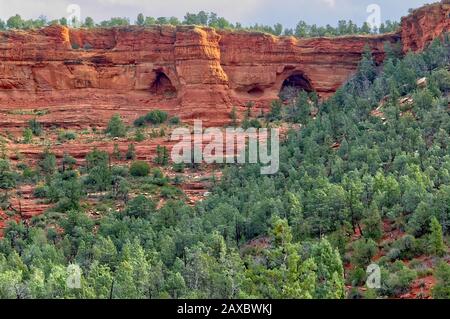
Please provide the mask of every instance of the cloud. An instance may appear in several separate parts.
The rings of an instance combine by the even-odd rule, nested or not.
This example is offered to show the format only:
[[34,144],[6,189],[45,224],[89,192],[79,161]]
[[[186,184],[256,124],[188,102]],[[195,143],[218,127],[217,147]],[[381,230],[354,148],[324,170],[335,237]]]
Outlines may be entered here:
[[334,8],[336,5],[336,0],[321,0],[321,2],[322,2],[329,6],[330,7]]
[[48,17],[62,17],[66,15],[66,8],[73,1],[65,0],[60,0],[56,1],[52,0],[24,0],[18,1],[0,0],[0,18],[5,19],[16,14],[19,14],[23,17],[28,19],[31,18],[36,18],[41,15],[44,15]]
[[186,12],[197,12],[202,10],[208,12],[215,12],[225,17],[233,22],[243,20],[250,16],[261,7],[270,0],[208,0],[166,0],[162,1],[134,0],[94,0],[90,2],[97,2],[96,6],[108,11],[127,13],[133,18],[140,12],[148,16],[160,17],[161,16],[175,16],[180,18],[184,17]]

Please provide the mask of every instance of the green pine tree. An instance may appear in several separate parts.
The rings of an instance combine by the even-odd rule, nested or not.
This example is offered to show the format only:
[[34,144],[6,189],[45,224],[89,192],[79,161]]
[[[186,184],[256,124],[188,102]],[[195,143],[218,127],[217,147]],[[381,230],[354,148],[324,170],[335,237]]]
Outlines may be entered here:
[[447,248],[444,242],[443,237],[442,227],[436,218],[437,217],[433,217],[431,221],[431,225],[430,244],[433,255],[434,254],[441,257],[446,253],[447,249]]

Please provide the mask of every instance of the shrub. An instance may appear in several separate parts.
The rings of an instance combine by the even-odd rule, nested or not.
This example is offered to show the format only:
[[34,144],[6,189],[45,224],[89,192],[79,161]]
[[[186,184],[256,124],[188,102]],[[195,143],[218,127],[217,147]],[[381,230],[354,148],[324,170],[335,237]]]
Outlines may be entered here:
[[167,184],[168,183],[168,179],[165,177],[163,172],[158,168],[154,168],[152,171],[153,178],[152,183],[159,186],[163,186]]
[[148,176],[148,175],[150,171],[150,167],[148,163],[143,161],[136,161],[134,162],[133,162],[130,168],[130,174],[133,176],[137,177],[141,177]]
[[175,163],[172,168],[174,172],[181,173],[183,173],[185,169],[185,164],[183,163]]
[[76,133],[75,133],[71,131],[61,131],[58,135],[58,140],[59,142],[63,142],[69,140],[75,140],[76,138]]
[[127,206],[125,210],[125,214],[128,216],[139,218],[143,218],[148,217],[153,213],[155,212],[156,206],[154,202],[142,195],[139,195],[130,201]]
[[181,122],[180,118],[175,116],[175,117],[170,118],[169,123],[169,124],[174,125],[179,125]]
[[113,158],[115,158],[117,160],[121,160],[122,158],[122,156],[120,152],[119,145],[116,143],[115,143],[113,148],[113,152],[112,154]]
[[138,128],[135,133],[135,138],[134,138],[136,142],[141,142],[145,140],[145,136],[144,131],[140,128]]
[[31,143],[33,136],[33,131],[29,128],[25,128],[25,130],[23,132],[23,142],[24,144],[28,144]]
[[127,200],[128,202],[130,189],[128,181],[123,177],[118,175],[116,175],[112,177],[112,182],[113,186],[111,194],[114,199],[119,199],[125,202],[126,204]]
[[386,265],[390,263],[389,258],[386,256],[382,256],[377,260],[377,264],[380,266]]
[[26,163],[20,162],[22,163],[19,163],[16,165],[17,169],[22,170],[22,171],[28,168],[28,165]]
[[235,106],[233,106],[232,111],[230,113],[231,125],[235,127],[237,126],[238,122],[238,117],[237,110]]
[[129,160],[134,160],[136,157],[136,152],[134,144],[129,144],[128,149],[126,153],[126,159]]
[[399,259],[401,255],[401,253],[400,249],[396,248],[392,248],[387,254],[387,256],[390,261],[394,261]]
[[111,170],[111,174],[112,176],[116,176],[127,177],[129,173],[128,167],[122,166],[113,166]]
[[33,119],[28,122],[29,127],[31,130],[33,134],[33,135],[38,136],[42,135],[43,131],[43,129],[41,123],[36,120],[37,119]]
[[253,119],[247,120],[247,119],[243,121],[242,126],[243,129],[254,128],[258,129],[262,127],[262,126],[259,120],[255,119]]
[[444,262],[441,262],[436,269],[435,273],[436,279],[437,277],[437,282],[435,286],[432,291],[433,298],[436,299],[450,299],[450,265]]
[[175,199],[180,196],[182,195],[182,191],[180,189],[173,187],[167,186],[163,186],[161,189],[161,197],[165,198],[166,199]]
[[369,239],[362,239],[355,242],[353,247],[354,249],[352,258],[355,265],[364,266],[368,265],[377,252],[377,245],[373,240]]
[[73,169],[77,162],[75,158],[71,156],[66,153],[64,153],[62,163],[63,166],[63,170],[68,169]]
[[409,289],[413,280],[417,278],[417,273],[414,271],[404,266],[403,265],[401,269],[393,273],[382,272],[382,281],[383,289],[384,293],[390,296],[398,296],[407,292]]
[[430,82],[431,82],[436,85],[436,86],[440,91],[445,92],[449,92],[450,90],[450,72],[445,69],[440,69],[438,70],[433,72],[432,77],[431,75]]
[[86,163],[87,169],[88,171],[92,169],[97,166],[101,166],[105,167],[108,166],[109,162],[109,156],[107,152],[98,150],[99,149],[94,148],[94,150],[88,153],[85,158],[86,159]]
[[164,123],[168,118],[168,114],[166,112],[159,110],[155,110],[150,112],[145,116],[145,120],[150,123],[155,125]]
[[397,240],[393,245],[393,249],[397,249],[398,250],[398,254],[397,259],[411,259],[420,254],[420,252],[418,246],[417,241],[414,236],[410,235],[405,235],[405,236]]
[[439,256],[440,257],[444,256],[447,251],[447,248],[444,242],[443,238],[443,234],[442,227],[436,217],[433,217],[431,221],[431,232],[429,241],[430,243],[430,249],[433,255]]
[[150,133],[150,137],[152,138],[156,138],[160,137],[160,132],[156,131],[158,130],[152,129],[152,131]]
[[363,296],[361,292],[357,288],[354,288],[350,289],[347,295],[347,299],[363,299]]
[[409,266],[412,269],[417,269],[415,270],[422,268],[424,268],[424,265],[422,261],[418,259],[414,259],[410,261]]
[[153,178],[164,178],[164,174],[159,168],[155,168],[153,169],[152,170],[152,174]]
[[364,233],[364,237],[373,239],[375,241],[379,241],[382,237],[383,230],[382,229],[382,223],[380,214],[378,209],[374,203],[367,212],[367,216],[364,221],[365,225]]
[[378,298],[377,290],[375,289],[367,289],[363,294],[363,299],[373,300]]
[[161,128],[159,132],[159,136],[161,137],[165,137],[166,136],[166,132],[165,132],[164,128]]
[[352,270],[349,275],[349,280],[348,278],[349,284],[350,284],[355,287],[356,286],[363,286],[366,280],[367,276],[366,271],[362,268],[357,268],[353,270]]
[[154,193],[158,190],[158,186],[153,184],[141,184],[139,188],[140,191],[146,193]]
[[154,161],[155,161],[156,164],[164,166],[168,165],[169,161],[169,154],[168,150],[166,146],[162,146],[158,145],[156,150],[157,154],[157,155]]
[[111,119],[108,124],[106,131],[106,133],[111,135],[113,137],[125,137],[126,133],[126,128],[122,120],[118,114],[115,114]]
[[100,165],[89,168],[89,175],[84,178],[84,184],[90,189],[97,191],[105,191],[110,187],[111,183],[111,173],[107,165]]
[[272,122],[273,121],[281,120],[282,118],[282,105],[280,101],[278,100],[273,102],[270,108],[270,110],[266,117],[268,121]]
[[184,180],[183,176],[179,175],[176,175],[174,179],[173,180],[173,184],[178,186],[182,184],[184,181]]
[[48,193],[48,187],[46,186],[37,186],[34,191],[33,194],[34,197],[37,198],[46,198]]
[[137,127],[141,127],[145,126],[146,122],[146,117],[144,116],[142,116],[138,118],[134,121],[134,126]]
[[46,175],[51,175],[55,172],[56,168],[56,156],[48,150],[45,150],[43,154],[41,155],[41,159],[38,163],[39,166],[42,172]]

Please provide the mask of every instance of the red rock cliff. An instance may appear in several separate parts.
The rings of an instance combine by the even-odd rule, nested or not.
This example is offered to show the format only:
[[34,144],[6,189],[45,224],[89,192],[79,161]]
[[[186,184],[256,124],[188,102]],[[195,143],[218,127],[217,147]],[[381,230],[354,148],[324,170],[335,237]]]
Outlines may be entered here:
[[449,4],[438,4],[415,11],[413,15],[404,19],[401,33],[376,36],[351,36],[335,38],[296,39],[292,37],[275,37],[261,33],[218,31],[209,28],[157,26],[149,28],[133,27],[87,30],[75,30],[57,26],[31,31],[13,31],[0,33],[0,129],[20,130],[37,109],[42,112],[38,120],[49,126],[76,127],[103,127],[113,113],[121,113],[129,122],[152,109],[163,109],[186,120],[197,118],[205,120],[207,125],[222,125],[229,122],[229,113],[234,105],[240,107],[251,101],[256,102],[257,106],[266,107],[277,96],[286,80],[293,81],[309,90],[315,90],[323,98],[328,97],[355,72],[364,46],[369,45],[377,59],[381,62],[384,57],[384,43],[403,40],[404,50],[421,50],[432,39],[449,30],[448,18]]
[[444,0],[439,3],[425,6],[415,10],[408,16],[402,19],[401,38],[402,36],[403,49],[405,53],[409,51],[419,51],[424,49],[431,41],[447,32],[450,32],[450,0]]

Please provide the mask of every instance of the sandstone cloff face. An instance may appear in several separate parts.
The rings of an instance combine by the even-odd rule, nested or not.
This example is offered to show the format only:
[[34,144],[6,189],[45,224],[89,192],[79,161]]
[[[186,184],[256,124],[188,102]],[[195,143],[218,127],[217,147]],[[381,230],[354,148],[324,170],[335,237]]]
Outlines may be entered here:
[[129,122],[153,109],[164,110],[185,120],[202,119],[205,125],[223,125],[229,123],[229,114],[233,106],[243,107],[250,101],[260,108],[267,108],[287,81],[317,92],[321,98],[326,98],[333,94],[355,71],[365,46],[369,45],[378,63],[384,59],[384,42],[402,42],[404,52],[422,50],[432,40],[450,30],[450,5],[443,2],[417,9],[409,16],[403,19],[401,30],[397,33],[372,36],[349,36],[333,38],[298,39],[291,37],[276,37],[260,33],[220,31],[204,27],[185,26],[128,27],[86,30],[54,26],[32,31],[12,31],[0,33],[0,126],[2,130],[17,131],[23,128],[29,118],[15,114],[12,110],[45,110],[46,114],[39,118],[43,124],[69,128],[104,127],[113,114],[119,113]]

